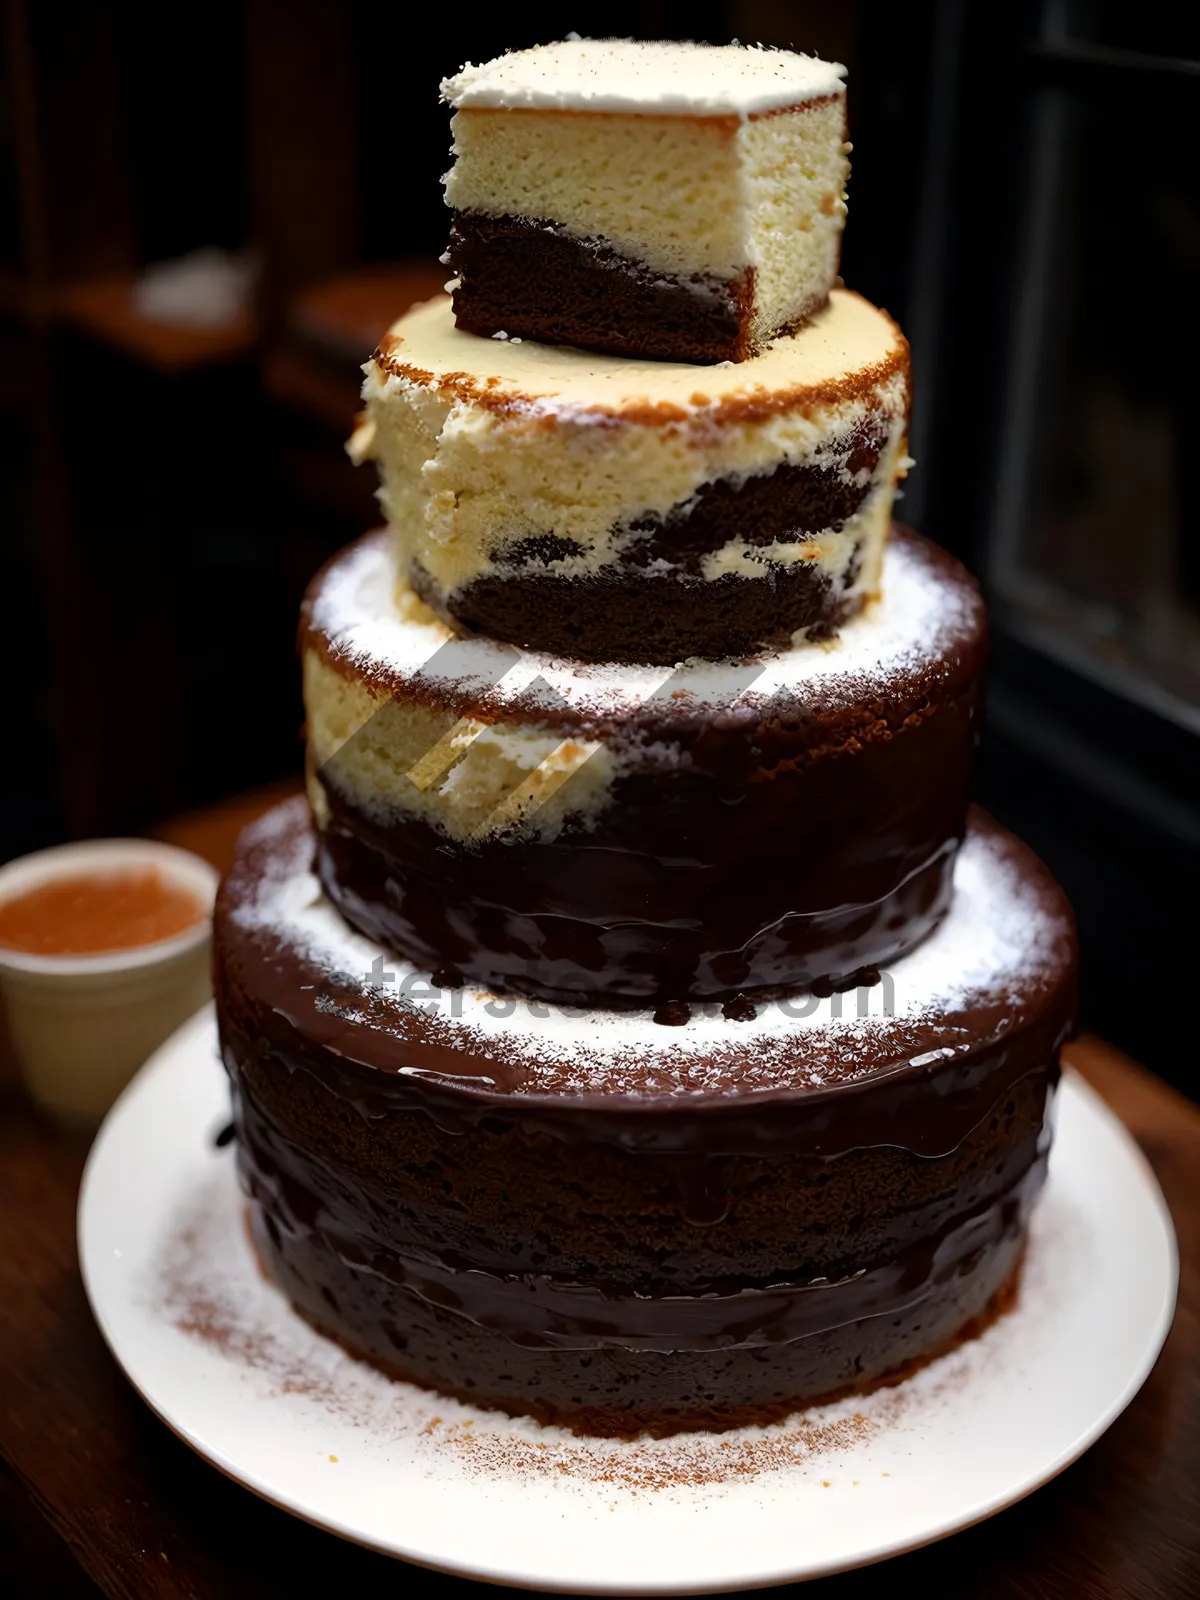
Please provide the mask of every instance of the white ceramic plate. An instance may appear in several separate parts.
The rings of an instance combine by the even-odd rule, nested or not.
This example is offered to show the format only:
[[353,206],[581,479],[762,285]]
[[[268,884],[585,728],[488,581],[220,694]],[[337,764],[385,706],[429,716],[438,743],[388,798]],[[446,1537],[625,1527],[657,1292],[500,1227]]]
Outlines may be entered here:
[[554,1590],[643,1595],[693,1593],[787,1582],[862,1565],[943,1537],[1006,1506],[1054,1476],[1101,1435],[1139,1389],[1160,1350],[1174,1311],[1177,1269],[1173,1228],[1157,1185],[1127,1132],[1077,1076],[1064,1079],[1049,1184],[1037,1212],[1019,1306],[984,1335],[889,1391],[815,1411],[774,1428],[629,1443],[588,1440],[474,1410],[382,1378],[309,1330],[256,1271],[245,1236],[231,1150],[213,1145],[228,1109],[210,1010],[191,1020],[146,1066],[111,1112],[88,1161],[79,1208],[80,1255],[90,1301],[108,1344],[147,1403],[198,1452],[254,1491],[332,1532],[415,1562],[484,1580]]

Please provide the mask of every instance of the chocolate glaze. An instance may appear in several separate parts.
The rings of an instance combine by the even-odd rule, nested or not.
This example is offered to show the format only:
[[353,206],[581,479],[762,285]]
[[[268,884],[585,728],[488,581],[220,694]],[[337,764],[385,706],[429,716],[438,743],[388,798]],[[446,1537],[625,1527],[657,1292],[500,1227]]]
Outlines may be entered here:
[[[245,1187],[273,1224],[266,1230],[280,1255],[288,1254],[283,1237],[339,1262],[347,1277],[367,1284],[366,1294],[392,1301],[399,1326],[410,1322],[402,1307],[417,1300],[526,1350],[576,1352],[612,1348],[637,1352],[733,1351],[791,1344],[880,1316],[894,1317],[927,1301],[973,1258],[1019,1236],[1045,1175],[1045,1154],[1039,1154],[1015,1184],[932,1235],[914,1239],[889,1258],[832,1276],[817,1274],[795,1282],[781,1276],[760,1283],[738,1276],[642,1293],[614,1281],[570,1281],[535,1272],[499,1274],[480,1269],[458,1254],[446,1260],[384,1244],[364,1233],[359,1209],[318,1198],[287,1166],[273,1162],[266,1142],[258,1138],[254,1113],[243,1106],[240,1122],[242,1171]],[[372,1352],[388,1360],[402,1353],[394,1346]]]
[[713,1350],[632,1350],[610,1345],[584,1351],[526,1347],[461,1319],[452,1311],[414,1297],[378,1293],[379,1281],[344,1270],[335,1256],[294,1249],[288,1237],[271,1231],[266,1216],[252,1209],[251,1227],[262,1261],[298,1311],[319,1330],[395,1379],[421,1385],[465,1402],[572,1429],[576,1434],[628,1438],[768,1425],[809,1407],[894,1382],[982,1330],[1014,1300],[1025,1238],[1020,1220],[991,1247],[975,1252],[952,1277],[934,1283],[928,1295],[891,1315],[880,1315],[784,1344]]
[[[618,253],[602,238],[578,239],[549,222],[453,210],[449,246],[449,272],[460,281],[453,292],[456,323],[461,329],[488,337],[500,331],[548,344],[563,344],[634,357],[703,364],[744,359],[753,353],[750,325],[753,296],[752,268],[733,281],[703,275],[675,279]],[[801,309],[794,326],[825,304],[824,297]]]
[[[714,1221],[725,1201],[712,1199],[725,1158],[794,1156],[826,1162],[866,1146],[888,1146],[928,1163],[953,1154],[1030,1073],[1046,1069],[1068,1034],[1073,1008],[1073,950],[1065,951],[1045,993],[1034,990],[1024,1003],[1010,995],[977,1001],[967,1014],[950,1013],[922,1023],[901,1019],[872,1031],[849,1077],[815,1086],[796,1081],[776,1062],[766,1082],[746,1076],[756,1045],[732,1025],[727,1049],[708,1059],[717,1087],[708,1093],[630,1088],[641,1072],[658,1072],[659,1063],[614,1060],[614,1090],[589,1093],[575,1082],[569,1063],[533,1074],[524,1055],[493,1038],[485,1043],[444,1015],[371,990],[366,973],[356,978],[327,973],[299,944],[238,923],[230,913],[240,887],[236,868],[224,904],[218,903],[219,942],[216,977],[226,1030],[239,1027],[252,1060],[278,1059],[291,1077],[305,1072],[367,1125],[419,1112],[451,1140],[476,1137],[483,1127],[516,1124],[542,1141],[544,1152],[561,1143],[568,1170],[578,1144],[610,1146],[627,1154],[669,1157],[671,1190],[694,1221]],[[826,1041],[807,1039],[794,1064],[798,1080],[815,1058],[830,1073],[838,1066],[836,1037],[829,1055],[814,1055]]]
[[[303,940],[240,915],[259,877],[304,832],[298,814],[290,826],[247,845],[221,891],[216,918],[216,988],[224,1059],[234,1085],[241,1171],[255,1208],[255,1233],[267,1265],[305,1316],[355,1350],[433,1387],[606,1432],[647,1425],[658,1431],[797,1401],[879,1376],[939,1345],[986,1307],[1012,1274],[1047,1147],[1046,1099],[1073,1013],[1075,955],[1069,935],[1017,987],[977,998],[952,1014],[873,1027],[855,1065],[834,1036],[828,1065],[843,1075],[814,1088],[806,1076],[820,1039],[797,1036],[797,1059],[774,1061],[767,1089],[749,1089],[761,1044],[734,1022],[710,1092],[684,1095],[661,1083],[661,1064],[613,1061],[614,1093],[596,1085],[544,1091],[521,1050],[373,992],[362,979],[320,970]],[[1030,854],[1009,840],[1011,855],[1049,910],[1062,915],[1062,897]],[[686,1056],[691,1029],[677,1029]]]
[[[573,819],[553,839],[519,829],[459,843],[422,815],[360,799],[342,768],[355,749],[354,739],[320,771],[330,812],[320,836],[319,873],[329,896],[353,925],[428,970],[450,965],[469,983],[565,1003],[632,1005],[776,994],[892,962],[927,936],[946,910],[955,853],[964,826],[986,643],[983,611],[971,580],[948,556],[924,546],[944,581],[969,602],[963,627],[943,651],[880,680],[851,704],[823,699],[823,689],[797,689],[775,700],[685,711],[669,695],[612,722],[569,708],[535,715],[577,737],[620,740],[622,769],[601,812]],[[418,698],[456,716],[471,714],[475,704],[456,699],[456,685],[414,680],[384,686],[397,701]],[[372,738],[370,722],[355,738]]]
[[[938,754],[939,793],[907,788],[918,804],[901,804],[897,790],[867,788],[876,768],[904,765],[903,740],[893,740],[879,761],[858,759],[856,781],[843,769],[795,774],[733,800],[722,814],[715,784],[649,776],[617,781],[612,805],[592,830],[566,829],[553,839],[504,834],[475,844],[457,843],[421,817],[401,814],[382,822],[339,790],[335,772],[322,771],[330,815],[319,836],[318,872],[328,896],[352,925],[425,970],[451,963],[471,985],[563,1004],[628,1007],[794,993],[831,974],[842,981],[870,966],[888,965],[921,943],[947,909],[966,799],[971,710],[961,706],[943,716],[935,736],[914,740],[913,765]],[[790,813],[815,815],[817,835],[847,789],[861,802],[857,815],[843,808],[847,835],[808,852],[780,852],[775,829]]]

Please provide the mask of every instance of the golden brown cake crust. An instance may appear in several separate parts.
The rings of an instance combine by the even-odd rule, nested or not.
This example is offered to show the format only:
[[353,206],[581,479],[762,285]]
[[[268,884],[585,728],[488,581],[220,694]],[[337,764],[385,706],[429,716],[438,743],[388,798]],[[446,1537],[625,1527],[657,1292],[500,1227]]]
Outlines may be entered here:
[[[745,387],[723,395],[703,369],[697,371],[695,386],[683,400],[646,400],[633,395],[618,403],[595,402],[587,407],[591,415],[648,427],[668,425],[689,420],[695,410],[703,410],[706,424],[718,427],[761,422],[783,412],[812,410],[869,395],[895,374],[911,377],[911,354],[907,339],[886,310],[872,308],[888,325],[895,341],[892,349],[881,358],[851,370],[813,382],[782,383],[770,388],[757,381],[752,366],[742,365]],[[381,341],[371,359],[386,374],[424,387],[436,385],[440,393],[457,401],[466,401],[499,414],[527,412],[544,401],[544,393],[525,390],[496,376],[474,371],[437,371],[404,358],[408,345],[398,323]],[[843,288],[837,294],[869,306],[863,297]],[[809,320],[810,326],[818,322],[823,313],[819,310]],[[546,414],[542,425],[555,426],[552,415]]]

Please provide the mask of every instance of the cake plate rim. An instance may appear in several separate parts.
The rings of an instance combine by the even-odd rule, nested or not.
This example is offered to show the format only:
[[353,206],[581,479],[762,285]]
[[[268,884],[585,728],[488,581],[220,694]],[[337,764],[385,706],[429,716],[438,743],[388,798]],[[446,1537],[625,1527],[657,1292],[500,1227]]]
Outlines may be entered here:
[[[549,1487],[502,1469],[472,1473],[423,1434],[363,1445],[362,1428],[291,1392],[272,1392],[261,1376],[168,1319],[151,1280],[164,1246],[164,1221],[203,1178],[237,1190],[231,1163],[211,1138],[227,1104],[211,1006],[206,1006],[155,1053],[114,1104],[89,1153],[78,1204],[79,1257],[86,1293],[102,1335],[133,1388],[167,1427],[219,1470],[270,1503],[351,1542],[427,1568],[504,1586],[593,1594],[690,1594],[770,1587],[870,1565],[938,1541],[998,1513],[1054,1478],[1094,1444],[1142,1388],[1168,1335],[1175,1309],[1179,1259],[1171,1217],[1153,1172],[1127,1129],[1077,1073],[1065,1071],[1056,1109],[1056,1150],[1018,1305],[980,1339],[891,1391],[899,1417],[865,1442],[726,1486],[681,1484],[654,1497],[565,1473]],[[1005,1390],[994,1416],[1013,1446],[1022,1416],[1035,1432],[1058,1403],[1062,1438],[1032,1448],[1037,1462],[995,1467],[1002,1479],[983,1492],[962,1486],[987,1452],[938,1387],[953,1389],[965,1374],[964,1395],[986,1420],[989,1388]],[[386,1380],[335,1351],[337,1382],[381,1386],[415,1417],[468,1414],[465,1407]],[[1120,1350],[1093,1347],[1066,1365],[1054,1338],[1095,1313],[1097,1296],[1120,1331]],[[264,1314],[326,1359],[333,1348],[304,1325],[271,1286],[260,1282]],[[533,1439],[539,1449],[563,1449],[558,1432],[475,1412],[499,1439]],[[397,1470],[415,1501],[408,1526],[379,1509],[394,1496]],[[1044,1280],[1046,1262],[1070,1273],[1092,1263],[1074,1288]],[[485,1525],[474,1549],[463,1535],[473,1516]],[[708,1545],[722,1566],[698,1570]],[[1127,1272],[1142,1276],[1139,1295],[1127,1293]],[[813,1512],[806,1528],[796,1505]],[[759,1556],[765,1538],[777,1554]]]

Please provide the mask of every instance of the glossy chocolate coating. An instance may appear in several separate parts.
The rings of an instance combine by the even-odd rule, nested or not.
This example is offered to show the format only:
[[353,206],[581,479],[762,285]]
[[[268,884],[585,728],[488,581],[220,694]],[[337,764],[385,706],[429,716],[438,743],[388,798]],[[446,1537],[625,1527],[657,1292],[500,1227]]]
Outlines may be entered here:
[[[365,1250],[360,1237],[308,1223],[304,1192],[276,1184],[280,1197],[252,1209],[253,1236],[266,1267],[302,1315],[349,1350],[393,1375],[462,1399],[598,1435],[666,1434],[699,1428],[715,1431],[772,1420],[844,1390],[862,1390],[911,1362],[939,1353],[969,1330],[1012,1284],[1030,1211],[1045,1172],[1040,1159],[1008,1194],[935,1241],[923,1242],[901,1258],[838,1283],[742,1285],[725,1296],[654,1298],[636,1294],[610,1297],[588,1285],[550,1283],[540,1278],[492,1279],[478,1272],[410,1262],[393,1253]],[[302,1203],[299,1217],[288,1209],[292,1198]]]
[[[972,705],[958,704],[927,725],[842,765],[830,762],[724,797],[716,776],[627,778],[616,785],[612,806],[592,831],[566,830],[553,840],[505,837],[460,845],[418,816],[378,821],[339,792],[335,776],[324,774],[330,817],[320,835],[319,874],[329,896],[352,925],[425,969],[450,967],[475,986],[532,995],[556,1003],[640,1006],[675,1000],[720,1000],[801,990],[824,978],[847,983],[859,970],[892,962],[924,940],[946,910],[967,797]],[[835,822],[844,836],[821,847],[780,846],[781,830],[796,815],[812,817],[815,836]],[[927,789],[886,783],[905,767],[938,775]]]
[[[966,813],[986,644],[984,614],[972,581],[951,557],[904,532],[950,594],[965,599],[963,627],[945,650],[875,681],[851,705],[802,689],[714,714],[686,714],[661,701],[608,727],[567,709],[558,716],[564,734],[621,739],[629,750],[605,808],[550,838],[508,830],[471,843],[456,841],[420,815],[360,802],[332,759],[320,772],[330,811],[320,836],[319,872],[328,895],[355,927],[428,970],[450,967],[471,983],[567,1003],[634,1005],[780,994],[888,964],[919,944],[944,914]],[[436,685],[394,685],[392,694],[434,697]],[[672,759],[638,755],[649,746],[671,751]]]
[[[1012,1275],[1047,1146],[1046,1101],[1073,1018],[1075,954],[1061,895],[1031,855],[1009,838],[1001,847],[1062,933],[1021,981],[924,1020],[882,1024],[866,1033],[854,1061],[834,1044],[813,1087],[814,1038],[797,1034],[795,1059],[773,1058],[765,1087],[748,1088],[762,1042],[733,1021],[706,1093],[683,1095],[658,1082],[662,1066],[613,1059],[615,1092],[574,1081],[564,1060],[560,1091],[539,1090],[516,1038],[488,1043],[438,1014],[378,1003],[367,981],[324,971],[303,937],[241,914],[281,842],[247,846],[221,892],[216,919],[216,989],[224,1060],[234,1086],[240,1165],[265,1263],[306,1316],[354,1350],[432,1386],[600,1431],[724,1424],[881,1375],[941,1344],[984,1309]],[[283,843],[303,847],[299,820]]]

